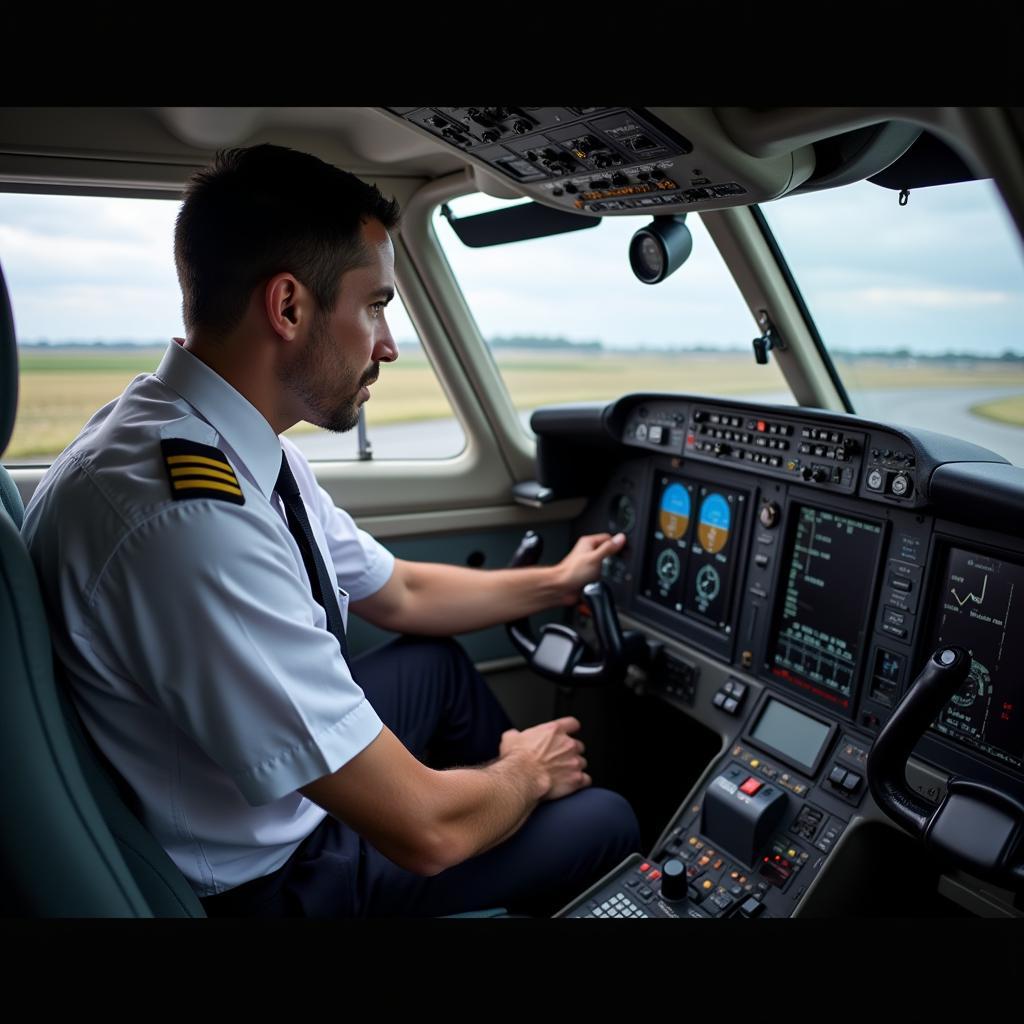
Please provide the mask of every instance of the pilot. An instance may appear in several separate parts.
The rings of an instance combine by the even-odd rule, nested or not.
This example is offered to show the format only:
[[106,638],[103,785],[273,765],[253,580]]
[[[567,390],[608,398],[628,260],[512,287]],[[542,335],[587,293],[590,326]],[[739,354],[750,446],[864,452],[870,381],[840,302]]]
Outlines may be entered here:
[[[458,644],[444,638],[573,601],[625,537],[586,536],[556,566],[487,571],[400,560],[354,524],[318,485],[305,457],[281,433],[302,419],[337,432],[351,429],[381,367],[399,355],[384,316],[395,287],[392,241],[399,208],[375,188],[311,155],[265,144],[223,153],[190,181],[176,225],[175,252],[187,338],[172,341],[155,373],[141,376],[93,417],[46,474],[27,510],[24,529],[52,619],[55,647],[84,723],[102,753],[131,788],[141,818],[190,882],[211,916],[300,916],[441,915],[494,905],[549,914],[640,846],[636,817],[621,795],[591,787],[577,720],[567,717],[516,731]],[[348,610],[404,637],[375,653],[350,661],[345,631]]]

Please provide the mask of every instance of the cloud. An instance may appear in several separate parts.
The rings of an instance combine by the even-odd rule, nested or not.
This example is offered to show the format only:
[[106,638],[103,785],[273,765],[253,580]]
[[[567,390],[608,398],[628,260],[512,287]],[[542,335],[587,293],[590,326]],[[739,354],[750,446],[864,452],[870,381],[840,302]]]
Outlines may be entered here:
[[1022,295],[1005,291],[957,288],[895,287],[875,286],[855,289],[842,293],[832,293],[829,297],[833,305],[856,310],[865,305],[871,307],[897,307],[902,310],[913,308],[926,309],[961,310],[995,306],[1022,301]]

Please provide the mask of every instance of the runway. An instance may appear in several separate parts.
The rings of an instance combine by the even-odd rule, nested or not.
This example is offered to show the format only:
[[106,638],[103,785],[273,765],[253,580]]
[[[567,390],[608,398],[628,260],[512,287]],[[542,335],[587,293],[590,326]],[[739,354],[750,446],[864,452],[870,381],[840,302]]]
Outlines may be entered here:
[[[994,422],[971,414],[969,408],[979,403],[1019,393],[1020,388],[976,388],[972,389],[886,390],[858,393],[854,398],[858,414],[890,425],[929,430],[954,436],[988,448],[1018,465],[1024,465],[1024,428]],[[374,427],[370,410],[368,435],[372,445],[374,459],[430,459],[454,457],[464,447],[464,435],[457,421],[451,418]],[[311,460],[355,459],[357,455],[357,436],[354,430],[344,434],[332,434],[323,431],[291,437]],[[743,400],[782,403],[784,396],[776,392],[771,394],[742,396]],[[520,417],[525,425],[529,420],[530,412],[521,412]]]

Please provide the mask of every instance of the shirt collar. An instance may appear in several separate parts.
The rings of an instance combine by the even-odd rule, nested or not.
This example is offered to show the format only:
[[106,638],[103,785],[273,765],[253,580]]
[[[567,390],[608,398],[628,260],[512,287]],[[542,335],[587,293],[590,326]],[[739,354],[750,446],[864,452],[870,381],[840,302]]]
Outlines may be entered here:
[[176,341],[172,341],[155,372],[155,376],[185,399],[232,447],[266,497],[271,496],[280,469],[282,453],[280,441],[265,417],[240,393],[215,371]]

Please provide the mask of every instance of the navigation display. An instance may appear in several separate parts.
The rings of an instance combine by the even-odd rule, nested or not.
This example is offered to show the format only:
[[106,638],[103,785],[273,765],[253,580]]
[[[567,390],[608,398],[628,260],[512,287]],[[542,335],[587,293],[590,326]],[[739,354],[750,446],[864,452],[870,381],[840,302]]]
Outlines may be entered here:
[[973,661],[969,678],[932,725],[935,731],[1020,770],[1024,756],[1024,733],[1019,706],[1024,649],[1024,567],[964,549],[952,548],[949,552],[941,599],[929,654],[942,643],[968,648]]
[[786,552],[781,567],[778,599],[769,646],[767,669],[775,676],[830,705],[849,711],[867,624],[873,584],[882,538],[881,523],[809,506],[793,506]]
[[734,571],[747,496],[739,491],[665,474],[655,478],[655,508],[642,586],[644,596],[670,609],[708,622],[726,631],[731,629],[729,618]]

